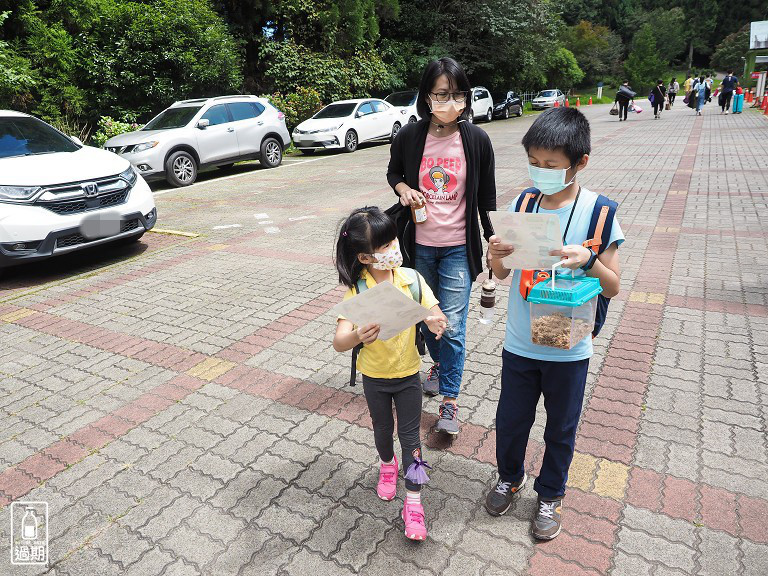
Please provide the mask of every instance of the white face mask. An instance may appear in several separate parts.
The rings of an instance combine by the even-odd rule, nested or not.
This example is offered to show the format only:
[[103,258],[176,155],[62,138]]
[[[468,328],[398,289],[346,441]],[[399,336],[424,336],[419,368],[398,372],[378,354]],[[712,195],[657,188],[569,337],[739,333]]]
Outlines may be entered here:
[[547,196],[555,194],[563,190],[575,181],[575,172],[573,178],[569,181],[565,183],[567,169],[554,169],[542,168],[528,164],[528,170],[529,176],[535,186],[542,194]]
[[375,253],[371,255],[376,259],[376,262],[371,264],[372,268],[379,270],[393,270],[399,267],[403,264],[403,257],[399,247],[399,243],[396,239],[385,253]]

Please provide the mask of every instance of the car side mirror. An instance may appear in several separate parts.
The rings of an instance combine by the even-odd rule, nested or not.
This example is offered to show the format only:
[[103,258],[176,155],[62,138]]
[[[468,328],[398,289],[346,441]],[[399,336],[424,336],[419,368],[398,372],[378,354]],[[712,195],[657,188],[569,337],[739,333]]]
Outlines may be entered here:
[[207,128],[210,124],[210,121],[207,119],[202,119],[200,120],[199,120],[196,126],[197,128],[202,130]]
[[76,136],[73,135],[69,137],[73,142],[79,146],[84,146],[83,142]]

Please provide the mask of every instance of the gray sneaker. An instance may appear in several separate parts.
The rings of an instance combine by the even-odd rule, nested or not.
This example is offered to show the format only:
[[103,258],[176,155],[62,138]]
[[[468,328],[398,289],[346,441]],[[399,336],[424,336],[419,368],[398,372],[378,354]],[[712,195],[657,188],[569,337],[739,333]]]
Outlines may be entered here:
[[515,483],[502,481],[500,478],[495,487],[487,494],[485,506],[488,513],[494,516],[500,516],[506,513],[510,506],[515,496],[524,486],[527,480],[527,474],[524,473],[523,479]]
[[440,405],[439,412],[439,419],[437,423],[436,430],[441,431],[454,436],[459,433],[458,412],[458,406],[451,402],[445,402]]
[[536,515],[532,522],[532,535],[539,540],[552,540],[561,532],[562,510],[562,499],[550,500],[544,500],[539,498],[537,503],[538,505],[538,510]]
[[431,367],[426,379],[424,380],[423,385],[423,392],[430,396],[434,396],[438,395],[439,391],[439,363],[436,363]]

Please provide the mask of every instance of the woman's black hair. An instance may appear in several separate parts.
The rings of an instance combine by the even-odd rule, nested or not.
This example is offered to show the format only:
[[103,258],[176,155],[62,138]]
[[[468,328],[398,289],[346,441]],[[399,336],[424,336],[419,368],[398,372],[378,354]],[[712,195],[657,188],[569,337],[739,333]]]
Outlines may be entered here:
[[471,85],[467,76],[460,64],[450,57],[444,57],[427,64],[422,75],[419,87],[419,92],[416,105],[418,114],[422,118],[431,118],[431,112],[426,100],[429,97],[437,79],[442,75],[446,75],[449,81],[452,91],[466,92],[465,108],[459,119],[466,119],[471,108]]
[[341,223],[335,253],[335,263],[339,276],[340,283],[350,288],[354,287],[362,272],[364,265],[358,258],[359,254],[373,254],[375,250],[392,242],[397,237],[397,228],[392,219],[376,206],[359,208],[355,210]]
[[527,153],[532,148],[537,148],[549,150],[561,150],[569,159],[572,166],[576,165],[583,156],[591,153],[591,131],[589,121],[576,107],[560,108],[551,108],[539,115],[523,137],[522,143]]

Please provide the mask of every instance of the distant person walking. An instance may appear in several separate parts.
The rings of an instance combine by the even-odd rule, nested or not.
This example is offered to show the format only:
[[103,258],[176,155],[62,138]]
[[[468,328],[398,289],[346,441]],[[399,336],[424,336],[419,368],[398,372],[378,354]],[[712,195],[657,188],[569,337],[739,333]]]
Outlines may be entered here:
[[658,80],[657,84],[651,92],[653,109],[654,109],[654,118],[659,120],[661,112],[664,108],[664,104],[666,100],[666,89],[663,80]]
[[694,108],[698,116],[702,115],[702,108],[707,101],[709,88],[706,82],[705,76],[701,75],[699,79],[693,84],[689,103],[689,107]]
[[721,110],[721,114],[728,114],[733,96],[734,92],[738,84],[738,78],[733,75],[733,71],[729,71],[726,77],[722,81],[720,85],[720,90],[721,94],[720,98]]
[[672,78],[670,83],[668,87],[668,97],[670,108],[673,106],[676,98],[676,96],[680,89],[680,85],[676,80],[676,78]]
[[691,74],[688,74],[688,76],[684,83],[684,89],[686,96],[686,98],[690,98],[690,96],[694,82],[695,82]]
[[627,121],[628,110],[630,102],[634,99],[636,93],[632,91],[628,81],[625,81],[617,92],[615,99],[615,103],[618,103],[619,107],[619,121]]

